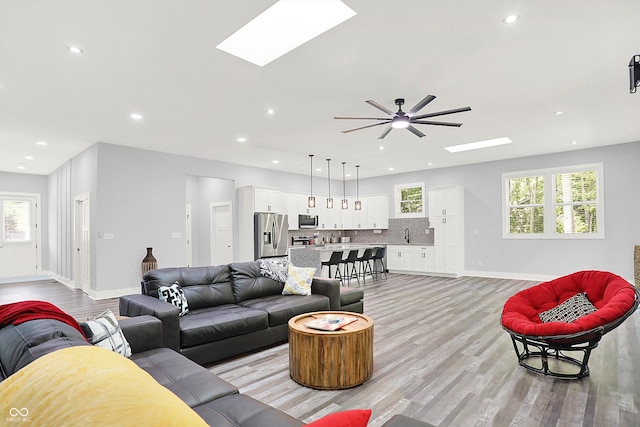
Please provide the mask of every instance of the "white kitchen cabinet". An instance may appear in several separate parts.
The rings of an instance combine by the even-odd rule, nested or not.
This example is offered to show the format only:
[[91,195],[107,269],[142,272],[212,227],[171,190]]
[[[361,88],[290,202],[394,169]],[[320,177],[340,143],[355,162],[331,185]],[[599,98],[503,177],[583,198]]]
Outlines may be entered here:
[[416,247],[414,259],[415,259],[415,270],[421,272],[427,272],[427,273],[435,271],[435,248],[432,246],[425,246],[423,247]]
[[254,195],[254,212],[274,212],[283,213],[284,209],[282,198],[282,193],[280,190],[272,189],[259,188],[253,187]]
[[362,204],[362,210],[355,210],[355,198],[353,199],[353,203],[351,203],[352,215],[352,219],[351,228],[357,230],[362,229],[366,229],[368,224],[368,212],[367,207],[366,209],[367,204],[363,197],[359,197]]
[[301,198],[298,193],[282,193],[282,199],[284,206],[284,212],[288,217],[288,230],[299,230],[298,216],[301,211],[300,207],[300,202]]
[[374,196],[368,196],[363,199],[363,210],[366,206],[367,218],[367,228],[372,229],[388,229],[389,211],[389,203],[388,196],[384,195],[378,195]]
[[464,272],[464,202],[464,188],[456,186],[430,189],[428,194],[429,200],[429,222],[434,231],[434,273],[440,273],[450,274],[458,276]]
[[387,248],[387,267],[389,270],[402,271],[415,271],[415,247],[406,245],[389,245]]

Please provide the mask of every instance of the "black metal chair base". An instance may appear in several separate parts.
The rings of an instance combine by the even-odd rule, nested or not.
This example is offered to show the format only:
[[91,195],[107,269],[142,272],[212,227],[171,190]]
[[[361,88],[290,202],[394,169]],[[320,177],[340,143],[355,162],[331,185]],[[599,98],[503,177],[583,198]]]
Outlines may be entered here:
[[[602,335],[598,333],[591,336],[589,341],[583,342],[574,342],[550,341],[510,333],[514,349],[518,358],[519,365],[531,371],[545,375],[563,379],[577,379],[585,377],[590,374],[588,363],[592,349],[597,347]],[[581,358],[572,357],[564,353],[575,352],[582,354]],[[561,367],[566,368],[561,371],[556,369]]]

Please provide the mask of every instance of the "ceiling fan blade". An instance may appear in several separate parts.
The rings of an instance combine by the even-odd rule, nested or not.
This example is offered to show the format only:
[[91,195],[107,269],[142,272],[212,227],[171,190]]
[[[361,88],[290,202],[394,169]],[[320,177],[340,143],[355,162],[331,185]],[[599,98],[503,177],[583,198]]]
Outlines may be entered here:
[[388,126],[385,130],[378,138],[378,139],[382,139],[388,135],[391,131],[393,129],[392,126]]
[[416,113],[436,98],[435,96],[431,95],[427,95],[427,96],[407,112],[410,116]]
[[423,137],[426,135],[420,131],[416,128],[410,125],[406,129],[410,131],[419,137]]
[[388,118],[379,118],[361,117],[334,117],[334,119],[356,120],[391,120]]
[[432,125],[445,126],[459,127],[462,126],[462,123],[456,123],[442,122],[434,121],[416,120],[412,120],[411,123],[420,124]]
[[455,109],[442,111],[433,113],[426,114],[412,117],[413,120],[417,120],[430,117],[434,117],[444,115],[451,114],[468,111],[472,111],[470,107],[462,107],[464,108],[459,108]]
[[347,133],[355,131],[372,127],[386,124],[390,122],[390,120],[388,120],[388,121],[380,123],[376,123],[374,124],[356,128],[343,131],[341,132],[343,133]]
[[376,108],[386,113],[391,116],[394,116],[395,114],[396,113],[392,111],[378,103],[372,100],[368,100],[365,102]]

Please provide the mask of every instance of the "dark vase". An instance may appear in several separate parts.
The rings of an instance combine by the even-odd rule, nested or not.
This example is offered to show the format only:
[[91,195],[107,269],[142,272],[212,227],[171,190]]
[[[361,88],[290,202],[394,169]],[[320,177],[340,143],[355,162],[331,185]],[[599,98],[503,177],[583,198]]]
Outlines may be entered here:
[[150,270],[156,269],[157,267],[157,261],[152,252],[152,248],[147,248],[147,253],[143,260],[142,261],[142,274],[144,277],[144,274]]

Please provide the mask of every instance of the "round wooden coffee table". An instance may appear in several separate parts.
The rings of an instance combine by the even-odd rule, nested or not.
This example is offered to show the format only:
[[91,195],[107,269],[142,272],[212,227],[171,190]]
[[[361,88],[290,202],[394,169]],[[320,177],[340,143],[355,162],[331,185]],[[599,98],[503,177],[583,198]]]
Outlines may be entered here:
[[[333,311],[324,311],[308,313],[296,316],[289,320],[289,353],[290,375],[292,379],[302,385],[319,389],[343,389],[352,387],[362,384],[371,377],[373,369],[373,319],[365,315],[351,312]],[[358,317],[356,321],[336,331],[326,331],[314,329],[304,325],[309,321],[325,315]]]

